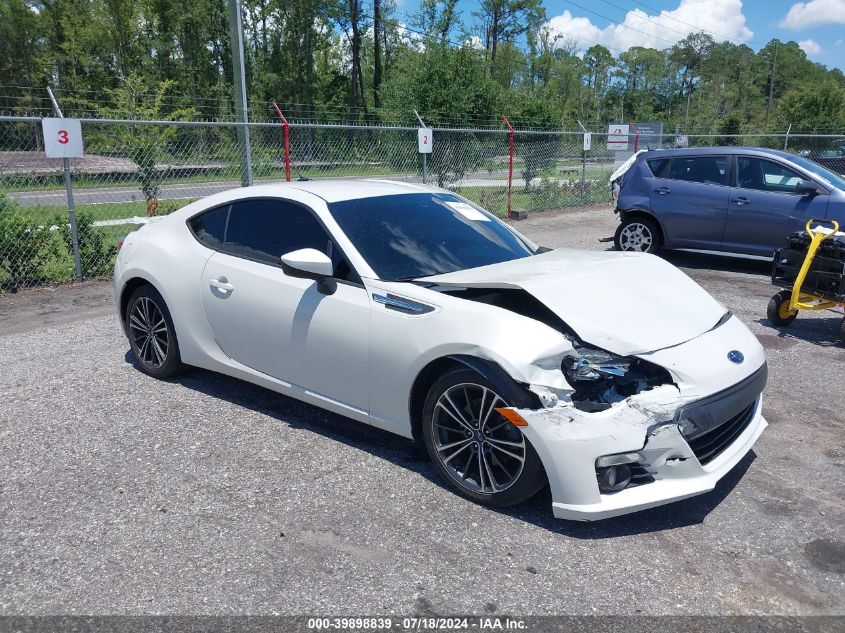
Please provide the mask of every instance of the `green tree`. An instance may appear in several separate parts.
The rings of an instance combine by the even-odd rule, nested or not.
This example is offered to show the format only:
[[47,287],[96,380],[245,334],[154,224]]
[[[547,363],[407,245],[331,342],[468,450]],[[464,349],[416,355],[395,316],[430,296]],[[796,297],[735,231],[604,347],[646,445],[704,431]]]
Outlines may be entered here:
[[793,129],[808,132],[829,131],[832,125],[845,130],[845,89],[837,85],[832,81],[827,81],[817,85],[804,85],[793,88],[784,94],[778,105],[777,118],[781,127],[792,125]]
[[[152,124],[134,123],[123,126],[116,126],[117,134],[128,157],[138,167],[138,180],[147,204],[147,216],[156,216],[161,183],[165,175],[159,166],[160,160],[165,156],[164,145],[177,134],[178,128],[174,126]],[[168,112],[165,103],[165,97],[174,84],[170,79],[160,83],[155,90],[154,96],[150,99],[143,81],[138,76],[134,75],[127,78],[112,94],[114,102],[114,116],[141,120],[145,119],[175,121],[186,117],[194,111],[190,108],[177,109]]]
[[716,141],[717,145],[728,146],[741,145],[741,139],[739,136],[741,133],[741,122],[737,114],[731,113],[719,123],[719,132],[721,136],[717,137]]

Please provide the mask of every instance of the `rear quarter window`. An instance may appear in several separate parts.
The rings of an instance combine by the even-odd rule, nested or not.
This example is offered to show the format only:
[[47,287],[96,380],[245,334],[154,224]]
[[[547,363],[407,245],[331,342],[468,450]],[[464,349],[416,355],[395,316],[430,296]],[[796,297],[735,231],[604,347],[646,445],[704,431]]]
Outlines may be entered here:
[[202,213],[189,220],[188,224],[197,240],[210,248],[217,248],[224,242],[226,227],[229,211],[231,205],[225,205]]
[[656,177],[662,177],[663,174],[670,161],[668,158],[661,158],[657,159],[653,159],[646,161],[648,167],[652,174]]

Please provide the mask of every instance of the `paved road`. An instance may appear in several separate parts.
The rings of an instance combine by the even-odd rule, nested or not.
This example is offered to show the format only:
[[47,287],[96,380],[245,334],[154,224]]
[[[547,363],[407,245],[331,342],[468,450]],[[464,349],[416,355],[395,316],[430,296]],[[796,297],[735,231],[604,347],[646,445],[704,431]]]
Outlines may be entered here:
[[[845,614],[845,505],[841,497],[845,482],[845,349],[834,345],[840,317],[832,313],[802,317],[785,333],[768,326],[763,315],[771,291],[765,265],[675,254],[671,258],[749,324],[768,350],[771,374],[764,410],[771,424],[752,453],[710,494],[635,515],[589,525],[553,520],[547,495],[508,511],[492,511],[462,500],[440,485],[431,466],[409,442],[232,379],[197,370],[169,383],[150,380],[134,367],[113,313],[107,283],[36,291],[0,297],[0,613],[189,614],[341,613],[606,614]],[[612,231],[612,215],[602,208],[529,218],[518,227],[544,244],[602,248],[595,239]]]
[[[125,203],[145,200],[139,186],[114,186],[97,188],[74,188],[74,203],[79,204]],[[231,180],[227,181],[175,184],[165,184],[161,186],[158,198],[162,200],[185,199],[195,199],[241,186],[239,181]],[[6,196],[14,199],[24,206],[53,205],[65,205],[67,200],[65,189],[50,190],[10,192]],[[470,173],[462,179],[450,184],[450,187],[507,187],[507,172],[495,172],[479,171]],[[366,177],[421,182],[419,175],[386,174],[384,175],[372,175]],[[574,173],[568,176],[551,180],[563,184],[567,184],[580,178],[579,174]],[[515,189],[524,186],[524,181],[516,173],[513,180]],[[258,181],[254,184],[277,182],[277,180]],[[535,178],[531,183],[538,184],[541,179]]]

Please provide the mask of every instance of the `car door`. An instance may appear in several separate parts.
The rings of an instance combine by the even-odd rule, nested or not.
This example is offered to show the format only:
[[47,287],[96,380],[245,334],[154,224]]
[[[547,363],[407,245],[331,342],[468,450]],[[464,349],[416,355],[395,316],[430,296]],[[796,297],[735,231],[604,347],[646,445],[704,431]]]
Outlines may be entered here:
[[655,176],[650,194],[650,205],[655,216],[661,224],[664,232],[664,245],[669,248],[693,248],[707,250],[719,250],[726,219],[729,194],[728,179],[729,162],[727,156],[709,155],[672,157],[668,164],[663,166]]
[[[312,211],[299,203],[276,199],[242,200],[231,205],[222,246],[208,259],[202,275],[203,309],[217,344],[226,355],[241,364],[312,393],[364,411],[369,408],[368,364],[370,337],[370,307],[367,293],[346,259]],[[287,275],[281,267],[280,255],[303,248],[315,248],[330,255],[335,266],[336,289],[331,295],[320,292],[315,281]]]
[[826,217],[828,198],[826,191],[819,186],[819,195],[811,196],[796,193],[796,185],[801,180],[810,180],[802,174],[781,162],[756,156],[737,155],[736,160],[736,180],[731,192],[729,208],[722,249],[726,251],[761,256],[771,256],[775,248],[784,246],[787,236],[793,232],[803,230],[807,221],[813,217],[821,219]]

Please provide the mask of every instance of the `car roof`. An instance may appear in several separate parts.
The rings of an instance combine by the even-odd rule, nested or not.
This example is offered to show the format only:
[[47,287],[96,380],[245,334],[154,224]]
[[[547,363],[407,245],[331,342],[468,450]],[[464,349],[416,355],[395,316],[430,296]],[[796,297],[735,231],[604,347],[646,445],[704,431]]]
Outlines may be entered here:
[[308,180],[279,183],[279,187],[297,189],[317,196],[330,203],[363,198],[441,191],[437,188],[415,183],[386,180],[368,179],[326,179],[324,180]]
[[779,150],[766,148],[746,146],[710,146],[706,147],[679,148],[665,149],[655,149],[646,151],[641,155],[645,159],[656,158],[662,156],[670,157],[683,156],[739,154],[764,155],[775,156],[786,159],[792,159],[795,155]]

